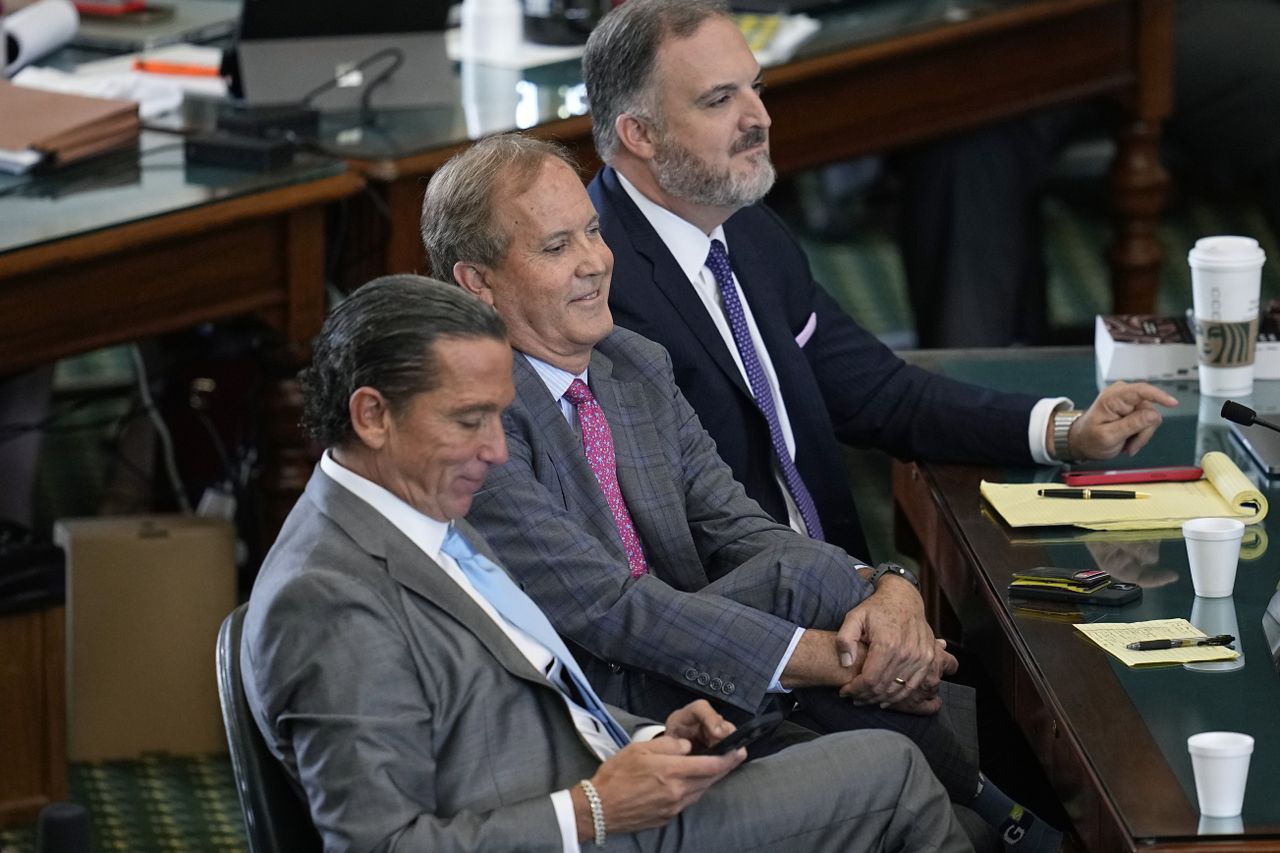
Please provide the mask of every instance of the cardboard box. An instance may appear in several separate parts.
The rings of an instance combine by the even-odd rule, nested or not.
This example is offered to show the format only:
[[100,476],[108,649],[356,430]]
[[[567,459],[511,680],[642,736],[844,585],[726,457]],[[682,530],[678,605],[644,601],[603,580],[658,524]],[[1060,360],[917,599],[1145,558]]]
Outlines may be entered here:
[[174,516],[65,519],[55,525],[54,540],[65,549],[67,566],[67,752],[72,761],[132,758],[151,751],[190,754],[226,751],[226,744],[216,689],[215,644],[220,622],[237,604],[233,528],[224,520]]
[[1095,350],[1099,373],[1105,381],[1170,380],[1197,378],[1197,357],[1193,331],[1185,320],[1177,317],[1150,315],[1097,315],[1095,325]]
[[[1198,380],[1197,353],[1189,312],[1186,318],[1156,315],[1097,315],[1095,322],[1095,351],[1099,378],[1108,381],[1166,381],[1186,379]],[[1264,307],[1260,318],[1255,360],[1254,376],[1256,380],[1280,379],[1280,300],[1271,300]]]

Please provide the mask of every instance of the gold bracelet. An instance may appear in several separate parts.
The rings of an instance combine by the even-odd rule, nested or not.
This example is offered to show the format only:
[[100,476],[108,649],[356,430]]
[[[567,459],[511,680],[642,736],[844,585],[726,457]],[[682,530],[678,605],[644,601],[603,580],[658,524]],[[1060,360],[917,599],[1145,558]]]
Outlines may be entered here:
[[594,846],[601,848],[605,846],[607,834],[602,802],[595,787],[591,781],[583,779],[579,784],[586,796],[591,813],[594,832]]

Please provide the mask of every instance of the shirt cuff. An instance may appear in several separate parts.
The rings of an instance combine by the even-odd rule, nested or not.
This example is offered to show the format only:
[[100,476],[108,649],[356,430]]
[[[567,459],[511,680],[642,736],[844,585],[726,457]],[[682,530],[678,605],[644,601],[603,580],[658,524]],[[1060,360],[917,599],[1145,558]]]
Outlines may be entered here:
[[1050,456],[1047,446],[1046,436],[1050,419],[1053,413],[1061,409],[1072,408],[1073,404],[1069,398],[1060,397],[1056,398],[1045,398],[1038,401],[1031,411],[1028,429],[1029,448],[1034,461],[1038,464],[1045,465],[1058,464],[1060,460]]
[[631,735],[631,742],[646,742],[651,740],[665,732],[665,726],[659,725],[647,725],[637,728]]
[[790,693],[791,691],[781,685],[780,679],[804,631],[802,626],[797,628],[775,671],[767,689],[768,693]]
[[569,789],[562,789],[550,795],[562,838],[563,848],[564,853],[581,853],[581,847],[578,841],[575,815],[571,795]]

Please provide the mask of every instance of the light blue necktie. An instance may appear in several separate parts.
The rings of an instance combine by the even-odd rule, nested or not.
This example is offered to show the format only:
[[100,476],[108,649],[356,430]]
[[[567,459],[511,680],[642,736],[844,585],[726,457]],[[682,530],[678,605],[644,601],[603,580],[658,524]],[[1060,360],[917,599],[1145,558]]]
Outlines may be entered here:
[[604,706],[564,643],[542,611],[501,568],[475,550],[471,544],[451,525],[440,550],[453,558],[478,592],[508,621],[528,634],[550,651],[561,664],[564,675],[571,679],[579,694],[584,708],[601,723],[619,747],[627,745],[631,739]]

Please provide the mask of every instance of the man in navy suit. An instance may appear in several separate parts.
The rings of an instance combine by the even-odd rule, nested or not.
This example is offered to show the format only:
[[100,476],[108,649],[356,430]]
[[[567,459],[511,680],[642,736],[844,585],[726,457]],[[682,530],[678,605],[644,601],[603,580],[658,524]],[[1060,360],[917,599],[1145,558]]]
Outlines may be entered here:
[[1117,383],[1104,390],[1086,412],[1073,411],[1070,401],[1001,393],[950,380],[906,364],[840,309],[813,278],[803,251],[775,214],[759,202],[775,180],[768,147],[769,115],[761,100],[761,69],[722,5],[708,0],[632,0],[609,13],[592,34],[583,61],[597,151],[606,165],[589,186],[604,238],[616,257],[610,303],[616,322],[664,345],[671,354],[676,380],[745,490],[779,521],[859,555],[869,554],[852,496],[840,443],[878,447],[898,457],[974,463],[1023,464],[1106,458],[1143,447],[1162,420],[1156,405],[1175,406],[1175,399],[1149,385]]

